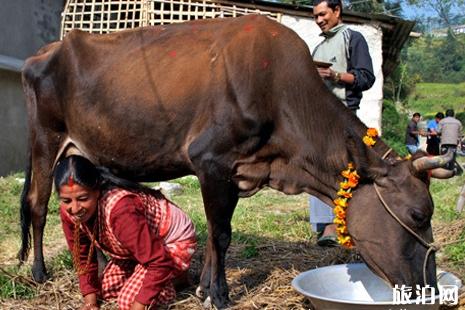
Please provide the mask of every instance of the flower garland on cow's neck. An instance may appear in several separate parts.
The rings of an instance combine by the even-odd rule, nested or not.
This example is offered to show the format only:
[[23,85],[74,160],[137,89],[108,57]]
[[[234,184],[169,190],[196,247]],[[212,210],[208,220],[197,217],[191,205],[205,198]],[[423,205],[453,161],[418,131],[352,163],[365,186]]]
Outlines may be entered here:
[[[333,200],[334,206],[335,206],[333,211],[335,215],[334,224],[336,224],[337,239],[339,244],[349,249],[353,247],[353,241],[348,232],[346,220],[346,210],[349,205],[349,201],[352,197],[352,193],[358,185],[360,176],[358,174],[353,163],[349,163],[346,169],[340,172],[344,179],[340,184],[340,188],[337,193],[337,198]],[[376,139],[378,136],[377,130],[373,128],[368,128],[366,134],[363,138],[363,142],[369,147],[373,147],[376,143]]]

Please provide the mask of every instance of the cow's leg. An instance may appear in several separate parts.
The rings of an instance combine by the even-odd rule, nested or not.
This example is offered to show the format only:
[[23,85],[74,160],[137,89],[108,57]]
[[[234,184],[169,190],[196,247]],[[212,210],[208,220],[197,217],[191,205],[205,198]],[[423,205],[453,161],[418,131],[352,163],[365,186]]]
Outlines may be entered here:
[[48,208],[47,208],[52,186],[52,179],[51,168],[43,163],[33,167],[33,173],[31,190],[28,195],[28,199],[31,207],[32,228],[33,244],[33,251],[34,255],[32,269],[32,274],[35,281],[42,283],[47,279],[44,261],[43,250],[43,235]]
[[205,262],[197,291],[197,295],[204,295],[208,294],[213,304],[220,309],[225,307],[229,300],[229,292],[226,280],[225,271],[225,256],[231,240],[231,219],[238,200],[238,191],[236,186],[230,182],[206,175],[199,176],[207,220],[208,232],[208,236],[205,254]]
[[29,192],[26,196],[30,206],[30,213],[32,220],[33,251],[34,255],[32,269],[32,273],[34,280],[41,283],[45,282],[47,278],[43,252],[43,236],[48,208],[48,204],[51,193],[53,181],[53,164],[59,149],[60,140],[58,135],[46,134],[44,130],[44,134],[36,134],[41,137],[32,143],[32,174],[31,187]]

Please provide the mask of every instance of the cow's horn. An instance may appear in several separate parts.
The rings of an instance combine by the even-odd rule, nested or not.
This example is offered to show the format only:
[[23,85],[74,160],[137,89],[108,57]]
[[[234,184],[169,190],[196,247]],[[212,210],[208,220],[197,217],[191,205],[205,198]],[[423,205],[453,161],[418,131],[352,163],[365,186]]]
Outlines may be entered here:
[[453,150],[449,149],[446,154],[432,157],[422,157],[417,159],[412,162],[414,168],[417,172],[438,168],[443,167],[452,160],[453,160],[454,152]]

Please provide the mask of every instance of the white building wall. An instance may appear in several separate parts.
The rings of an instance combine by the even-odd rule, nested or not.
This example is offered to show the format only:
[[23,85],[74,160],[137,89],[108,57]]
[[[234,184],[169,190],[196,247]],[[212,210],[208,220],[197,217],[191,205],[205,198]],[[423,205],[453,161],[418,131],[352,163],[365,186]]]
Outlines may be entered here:
[[[380,28],[374,25],[359,25],[347,24],[350,28],[361,33],[365,38],[368,44],[371,57],[372,57],[374,73],[376,78],[375,84],[368,90],[364,92],[360,107],[357,113],[359,117],[367,126],[377,128],[380,132],[381,126],[381,118],[383,98],[383,85],[382,62],[382,32]],[[306,42],[309,48],[311,52],[323,38],[318,35],[322,32],[313,19],[287,15],[283,15],[281,22],[286,26],[292,29]]]

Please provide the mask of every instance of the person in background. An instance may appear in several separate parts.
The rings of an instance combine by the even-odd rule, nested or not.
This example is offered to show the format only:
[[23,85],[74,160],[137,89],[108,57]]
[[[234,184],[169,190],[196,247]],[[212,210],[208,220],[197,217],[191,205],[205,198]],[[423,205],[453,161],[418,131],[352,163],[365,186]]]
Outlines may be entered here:
[[408,150],[410,154],[414,154],[418,151],[419,147],[419,137],[420,135],[424,136],[425,134],[424,132],[418,129],[418,124],[421,118],[421,117],[420,113],[416,112],[415,112],[407,126],[406,130],[405,143]]
[[438,123],[444,118],[444,114],[442,112],[438,112],[433,120],[430,120],[427,125],[427,147],[426,151],[427,151],[429,155],[433,155],[433,156],[441,154],[440,153],[440,138],[437,132]]
[[[107,171],[96,167],[84,157],[74,155],[59,161],[54,172],[54,184],[59,197],[60,215],[64,233],[78,276],[80,289],[84,300],[81,310],[99,309],[98,299],[117,299],[118,309],[123,310],[151,309],[158,305],[171,302],[175,297],[173,281],[185,276],[190,265],[191,259],[196,247],[196,241],[194,225],[187,215],[169,201],[159,192],[133,182],[118,178]],[[103,273],[102,278],[98,277],[96,254],[96,247],[108,255],[110,260]]]
[[[372,61],[367,43],[362,34],[349,28],[342,22],[342,0],[314,0],[313,5],[313,13],[315,21],[322,31],[321,35],[324,39],[315,49],[312,54],[314,60],[329,63],[331,67],[317,67],[318,72],[326,85],[344,104],[348,108],[355,113],[359,109],[363,91],[368,90],[375,83]],[[325,204],[313,195],[309,197],[310,214],[310,220],[313,230],[319,233],[317,244],[321,246],[337,246],[336,225],[332,223],[334,219],[333,208]]]
[[463,135],[462,133],[463,129],[462,123],[454,117],[455,113],[453,109],[447,109],[445,116],[438,124],[437,132],[440,134],[441,140],[441,145],[440,143],[441,150],[441,154],[445,154],[449,149],[453,150],[454,154],[454,160],[449,163],[447,167],[449,169],[453,169],[455,164],[455,158],[458,145]]

